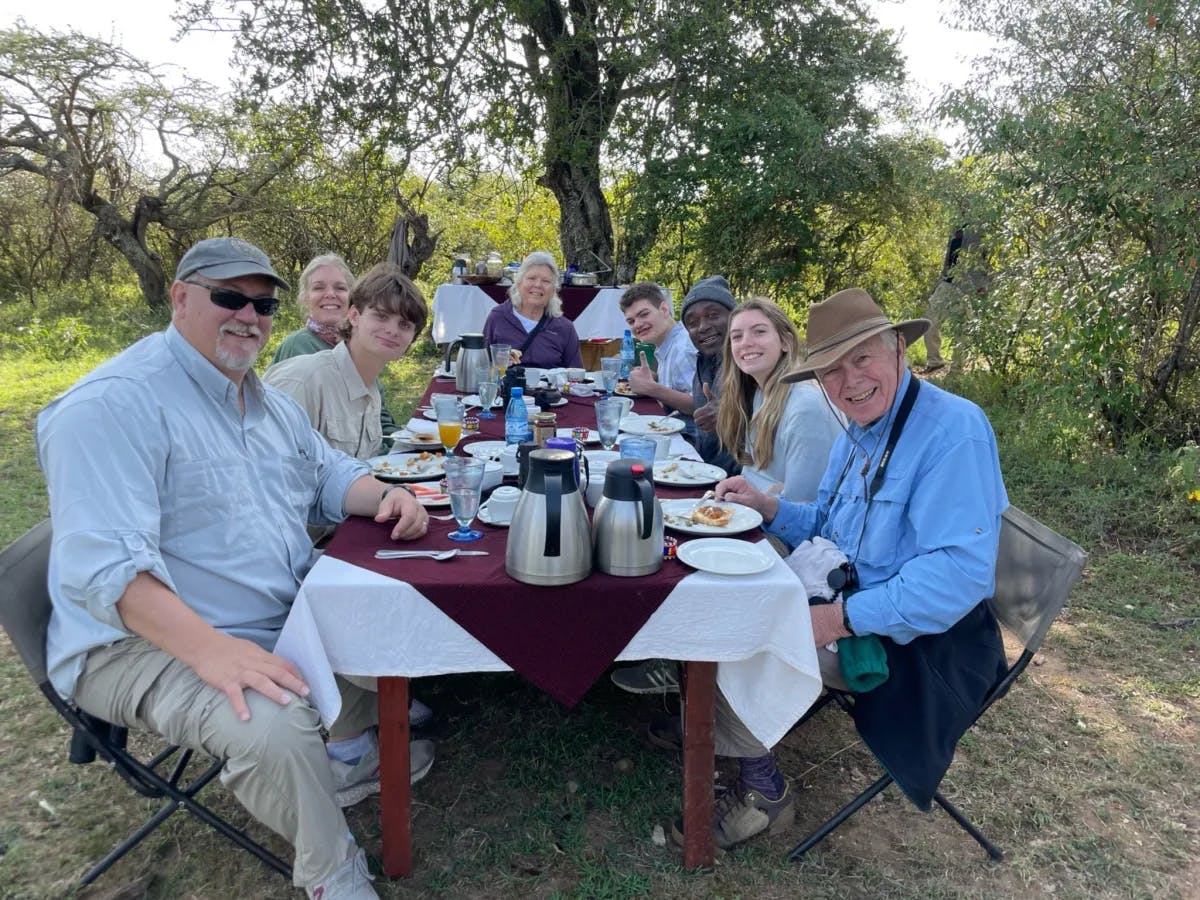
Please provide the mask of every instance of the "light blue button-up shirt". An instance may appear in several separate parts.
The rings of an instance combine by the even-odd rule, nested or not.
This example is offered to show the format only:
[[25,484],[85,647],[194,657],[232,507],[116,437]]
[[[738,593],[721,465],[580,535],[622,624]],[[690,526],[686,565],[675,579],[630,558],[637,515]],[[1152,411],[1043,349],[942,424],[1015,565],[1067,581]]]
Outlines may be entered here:
[[[884,635],[904,644],[923,634],[944,632],[994,591],[1001,513],[1009,505],[1000,470],[995,436],[984,413],[972,402],[947,392],[926,381],[922,386],[888,464],[884,481],[868,505],[865,495],[887,441],[887,434],[912,375],[905,372],[890,415],[866,428],[852,424],[834,445],[815,502],[801,503],[780,502],[779,511],[766,530],[793,546],[818,534],[834,542],[856,565],[861,587],[850,599],[846,608],[855,633]],[[862,475],[864,459],[870,455],[870,471]]]
[[330,448],[295,402],[248,372],[243,384],[244,416],[239,408],[237,387],[201,355],[173,327],[145,338],[91,373],[41,411],[37,421],[38,458],[48,483],[53,531],[49,578],[53,606],[47,645],[50,679],[59,693],[70,698],[88,651],[129,637],[115,605],[138,572],[150,572],[215,628],[271,649],[314,554],[305,523],[332,524],[344,519],[343,500],[351,483],[368,472],[367,465]]

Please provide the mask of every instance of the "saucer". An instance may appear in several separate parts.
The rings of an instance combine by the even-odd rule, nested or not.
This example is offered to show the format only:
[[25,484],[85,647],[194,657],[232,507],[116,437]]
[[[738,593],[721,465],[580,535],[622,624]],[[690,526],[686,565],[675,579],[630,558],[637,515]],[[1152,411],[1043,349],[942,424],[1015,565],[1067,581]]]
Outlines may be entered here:
[[476,518],[483,523],[497,527],[509,527],[511,523],[511,518],[501,521],[492,520],[489,505],[485,503],[477,510]]

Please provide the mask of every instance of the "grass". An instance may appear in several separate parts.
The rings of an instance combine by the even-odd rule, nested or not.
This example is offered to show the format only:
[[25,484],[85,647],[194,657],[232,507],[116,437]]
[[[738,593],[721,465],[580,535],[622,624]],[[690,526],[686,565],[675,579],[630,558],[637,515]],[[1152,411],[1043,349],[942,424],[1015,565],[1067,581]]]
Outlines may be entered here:
[[[1091,555],[1088,570],[1025,679],[965,738],[943,788],[1008,854],[1005,864],[993,865],[943,814],[919,814],[893,790],[886,791],[799,865],[782,861],[790,846],[877,775],[877,768],[844,718],[828,710],[780,743],[777,753],[798,794],[797,824],[789,834],[755,840],[706,873],[686,872],[678,856],[652,839],[678,815],[680,760],[650,747],[641,736],[659,701],[620,694],[603,678],[574,710],[567,712],[513,675],[452,676],[421,681],[417,691],[438,711],[438,763],[414,793],[415,876],[408,881],[375,882],[381,896],[474,898],[789,897],[933,898],[1051,896],[1057,898],[1200,897],[1200,758],[1196,723],[1200,696],[1199,503],[1187,504],[1167,476],[1169,457],[1150,445],[1116,452],[1096,445],[1079,413],[1032,386],[1011,387],[974,374],[948,385],[981,401],[995,424],[1012,501],[1083,544]],[[35,690],[5,638],[0,642],[0,898],[117,897],[293,897],[283,880],[192,821],[177,816],[86,892],[73,888],[83,870],[154,810],[101,768],[68,764],[64,729]],[[119,347],[158,324],[128,303],[113,310],[96,303],[79,316],[91,331],[65,355],[55,346],[62,330],[0,345],[0,542],[6,543],[46,514],[45,488],[33,457],[32,424],[38,408]],[[426,354],[406,359],[384,382],[396,415],[408,413],[433,358]],[[350,811],[349,824],[379,869],[378,801],[367,800]],[[287,857],[289,848],[254,824],[219,786],[207,795],[218,809]],[[20,310],[0,306],[0,333],[15,335]],[[284,318],[275,339],[296,326]],[[41,312],[53,324],[53,305]]]

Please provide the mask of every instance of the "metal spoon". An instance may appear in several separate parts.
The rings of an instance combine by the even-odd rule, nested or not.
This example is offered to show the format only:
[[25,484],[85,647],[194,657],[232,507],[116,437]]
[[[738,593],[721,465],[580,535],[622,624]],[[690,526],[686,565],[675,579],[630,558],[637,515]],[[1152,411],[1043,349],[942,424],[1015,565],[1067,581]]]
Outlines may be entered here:
[[445,561],[460,555],[467,556],[482,556],[489,555],[487,551],[473,551],[454,548],[440,551],[426,550],[380,550],[375,553],[375,558],[383,560],[392,559],[427,558],[439,561]]

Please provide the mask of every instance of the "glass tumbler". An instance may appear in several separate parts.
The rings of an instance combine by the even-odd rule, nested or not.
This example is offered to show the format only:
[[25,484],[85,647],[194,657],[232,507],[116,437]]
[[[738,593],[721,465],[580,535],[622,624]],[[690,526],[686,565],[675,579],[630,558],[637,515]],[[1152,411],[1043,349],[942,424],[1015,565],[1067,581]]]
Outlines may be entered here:
[[601,445],[606,450],[612,450],[616,443],[623,408],[618,398],[611,398],[598,400],[595,405],[598,432]]
[[445,459],[445,479],[447,491],[449,495],[452,513],[458,523],[458,529],[449,533],[448,537],[453,540],[463,542],[479,540],[483,533],[470,527],[479,509],[482,486],[485,470],[485,461],[464,455]]

